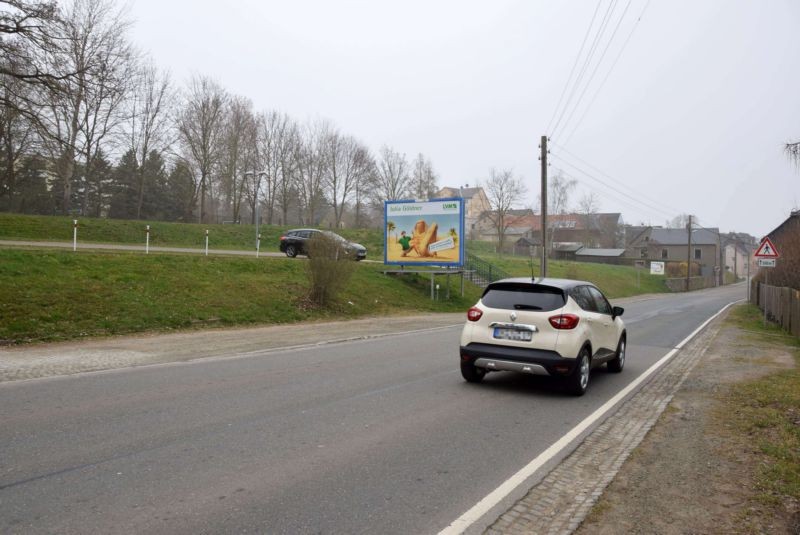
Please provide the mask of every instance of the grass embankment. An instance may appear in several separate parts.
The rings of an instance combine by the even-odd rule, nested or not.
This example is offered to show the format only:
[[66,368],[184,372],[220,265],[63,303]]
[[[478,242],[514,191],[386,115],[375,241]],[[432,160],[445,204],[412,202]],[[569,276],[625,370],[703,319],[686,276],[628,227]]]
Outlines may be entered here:
[[[359,264],[347,288],[333,306],[326,309],[314,309],[305,302],[308,286],[304,260],[277,258],[265,259],[176,255],[145,255],[130,253],[85,253],[13,250],[0,250],[0,343],[19,343],[33,341],[48,341],[114,334],[189,328],[196,326],[288,323],[306,320],[346,319],[364,316],[427,312],[460,312],[474,304],[480,293],[476,287],[467,284],[465,297],[461,299],[458,277],[451,277],[451,300],[430,301],[429,280],[413,277],[389,277],[382,274],[383,265]],[[444,296],[445,277],[436,280],[442,286],[440,296]]]
[[723,405],[716,415],[733,430],[764,460],[758,464],[756,478],[756,499],[764,505],[778,507],[786,501],[800,501],[800,340],[786,333],[774,324],[763,325],[763,315],[753,304],[734,308],[728,319],[745,332],[748,343],[765,349],[784,351],[792,355],[795,361],[794,368],[737,385],[722,396]]
[[[589,281],[597,285],[611,298],[619,298],[648,293],[657,293],[668,292],[664,282],[664,276],[650,275],[648,270],[635,268],[631,266],[548,260],[548,277],[573,279]],[[536,276],[540,275],[540,259],[534,259],[532,271],[530,257],[506,255],[501,256],[487,251],[483,248],[476,248],[474,253],[513,276],[530,277],[532,272]]]
[[[209,230],[209,247],[213,249],[242,250],[255,250],[255,226],[247,224],[237,225],[178,223],[170,222],[123,220],[79,217],[78,242],[135,245],[145,246],[146,225],[150,225],[150,246],[201,248],[205,246],[205,230]],[[73,218],[62,216],[36,216],[0,213],[0,239],[43,241],[72,241]],[[336,232],[349,239],[362,244],[368,249],[368,258],[377,259],[383,256],[383,238],[381,232],[375,229],[342,229]],[[280,235],[291,227],[276,225],[260,225],[261,241],[261,251],[278,251]]]
[[[451,277],[451,301],[432,303],[429,296],[430,278],[407,276],[396,279],[381,274],[382,265],[359,264],[354,277],[337,305],[327,311],[307,307],[303,300],[309,290],[304,261],[284,259],[226,258],[167,254],[114,253],[25,251],[0,251],[0,341],[12,342],[56,340],[89,336],[184,328],[205,324],[224,325],[282,323],[329,318],[350,318],[372,314],[408,313],[422,311],[463,311],[477,301],[481,290],[467,283],[465,298],[459,297],[458,277]],[[79,218],[79,242],[143,244],[145,224],[151,224],[151,245],[202,248],[207,227],[211,232],[210,247],[217,249],[253,249],[253,225],[213,225]],[[643,272],[638,275],[631,267],[565,262],[551,262],[550,275],[593,281],[613,298],[665,291],[662,280]],[[0,239],[55,241],[71,241],[72,221],[70,217],[21,215],[0,213]],[[530,276],[528,258],[495,255],[481,242],[468,242],[467,247],[515,276]],[[382,259],[383,233],[376,229],[342,229],[341,235],[366,245],[371,259]],[[261,225],[262,250],[277,250],[280,235],[288,226]],[[438,277],[441,296],[445,296],[444,277]]]

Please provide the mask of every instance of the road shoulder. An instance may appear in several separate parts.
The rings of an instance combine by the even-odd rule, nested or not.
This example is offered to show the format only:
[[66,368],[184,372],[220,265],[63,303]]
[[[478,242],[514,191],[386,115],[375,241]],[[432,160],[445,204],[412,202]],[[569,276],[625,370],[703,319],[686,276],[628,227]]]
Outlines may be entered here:
[[763,454],[758,437],[771,432],[766,422],[756,422],[755,428],[746,433],[741,424],[748,409],[737,397],[745,395],[747,385],[759,383],[758,378],[766,378],[766,385],[776,374],[796,368],[796,343],[779,334],[763,335],[745,330],[730,320],[724,323],[651,432],[622,468],[577,533],[582,534],[653,533],[800,533],[800,504],[764,484],[762,470],[775,463]]
[[444,328],[463,324],[464,316],[460,313],[437,313],[435,314],[385,316],[330,322],[310,322],[259,327],[199,330],[168,334],[150,334],[112,337],[87,341],[50,343],[0,349],[0,383],[6,382],[177,362],[184,362],[199,359],[259,356],[275,350],[344,342],[423,330]]

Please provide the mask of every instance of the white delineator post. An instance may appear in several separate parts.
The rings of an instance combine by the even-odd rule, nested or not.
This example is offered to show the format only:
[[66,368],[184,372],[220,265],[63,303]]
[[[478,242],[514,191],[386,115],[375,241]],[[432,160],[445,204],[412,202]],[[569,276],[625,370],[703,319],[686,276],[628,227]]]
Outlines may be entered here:
[[77,236],[78,220],[73,220],[73,251],[76,251],[77,247]]
[[150,227],[148,224],[146,227],[146,254],[149,254],[149,243]]
[[205,255],[208,256],[208,251],[209,235],[209,231],[210,230],[206,229],[205,234],[206,234],[205,239]]
[[256,258],[258,258],[259,257],[260,247],[261,234],[260,233],[257,235],[256,248]]

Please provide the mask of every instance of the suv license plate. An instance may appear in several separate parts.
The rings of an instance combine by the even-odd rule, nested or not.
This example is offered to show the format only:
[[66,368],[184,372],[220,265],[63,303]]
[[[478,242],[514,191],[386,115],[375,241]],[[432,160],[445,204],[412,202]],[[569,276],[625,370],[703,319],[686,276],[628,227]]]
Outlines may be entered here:
[[532,332],[527,330],[520,330],[496,327],[493,335],[495,339],[500,339],[518,341],[532,341]]

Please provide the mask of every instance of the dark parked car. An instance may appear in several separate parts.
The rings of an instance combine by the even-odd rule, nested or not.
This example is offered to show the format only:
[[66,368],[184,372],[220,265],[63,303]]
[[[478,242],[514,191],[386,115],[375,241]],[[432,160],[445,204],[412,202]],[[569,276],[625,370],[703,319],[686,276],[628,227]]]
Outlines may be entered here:
[[362,260],[366,258],[367,250],[363,245],[349,241],[335,233],[328,231],[323,231],[316,229],[293,229],[288,231],[280,237],[280,251],[285,253],[289,257],[294,257],[299,254],[308,256],[308,242],[316,235],[322,234],[341,242],[346,253],[356,261]]

